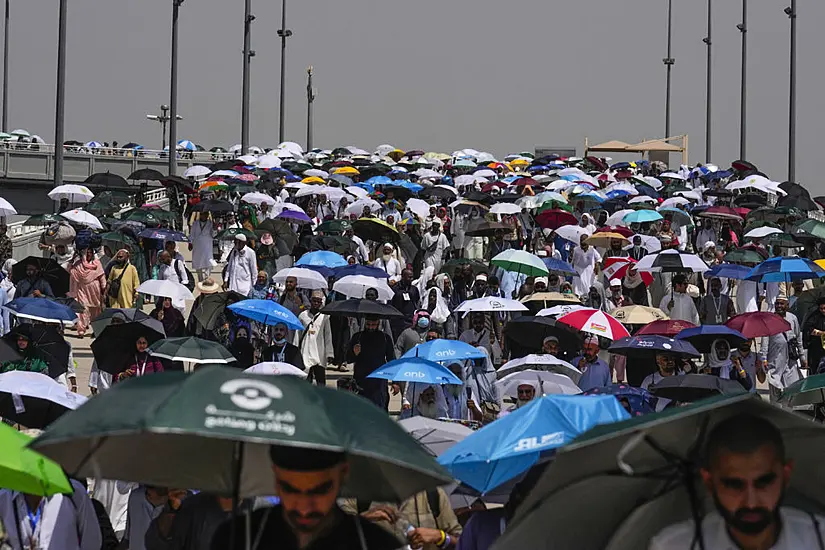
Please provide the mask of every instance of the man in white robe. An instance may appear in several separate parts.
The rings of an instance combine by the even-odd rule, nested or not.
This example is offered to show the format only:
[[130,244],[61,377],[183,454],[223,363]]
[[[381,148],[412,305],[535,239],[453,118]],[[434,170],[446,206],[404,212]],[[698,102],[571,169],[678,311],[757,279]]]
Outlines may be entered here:
[[589,235],[582,235],[580,241],[580,246],[573,249],[572,258],[572,265],[577,274],[574,278],[573,283],[573,289],[575,294],[580,297],[587,295],[595,279],[595,267],[596,263],[601,261],[601,257],[597,250],[589,245],[586,241]]
[[439,221],[433,221],[430,228],[430,231],[423,236],[421,245],[424,252],[424,267],[433,267],[435,273],[439,272],[443,263],[444,253],[450,246],[449,240],[441,231]]
[[686,278],[683,274],[675,274],[672,279],[672,292],[665,295],[658,307],[667,314],[673,320],[681,320],[690,322],[695,325],[699,325],[700,321],[697,309],[693,300],[687,293],[688,284]]
[[198,282],[203,282],[209,275],[212,267],[213,257],[213,241],[215,233],[213,223],[208,212],[203,211],[199,213],[199,219],[191,226],[190,233],[190,242],[188,247],[192,254],[192,268],[196,271]]
[[394,248],[391,243],[385,243],[382,248],[382,256],[375,260],[372,265],[384,270],[389,275],[389,284],[393,285],[400,280],[402,268],[400,262],[393,256]]
[[224,287],[229,290],[236,291],[244,296],[248,295],[257,278],[257,264],[255,252],[247,246],[247,238],[242,234],[235,236],[235,247],[230,253],[223,273]]

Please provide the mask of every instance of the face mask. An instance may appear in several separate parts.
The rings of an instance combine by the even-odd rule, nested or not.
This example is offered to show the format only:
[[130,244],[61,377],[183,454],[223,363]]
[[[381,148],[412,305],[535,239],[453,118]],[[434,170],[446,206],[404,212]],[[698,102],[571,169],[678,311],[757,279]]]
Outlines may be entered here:
[[276,338],[274,339],[274,343],[278,345],[282,345],[286,343],[287,341],[285,337],[281,337],[283,338]]
[[425,328],[429,327],[430,323],[430,319],[426,317],[420,317],[417,322],[418,327],[421,328]]

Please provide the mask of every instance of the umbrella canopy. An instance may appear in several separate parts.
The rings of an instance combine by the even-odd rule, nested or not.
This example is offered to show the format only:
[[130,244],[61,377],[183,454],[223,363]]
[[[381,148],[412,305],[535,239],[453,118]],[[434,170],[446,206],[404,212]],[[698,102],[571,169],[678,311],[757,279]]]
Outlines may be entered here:
[[786,257],[778,256],[766,260],[753,268],[746,278],[748,280],[762,282],[788,282],[796,280],[813,279],[817,279],[825,277],[825,270],[814,262],[806,258],[796,257]]
[[634,324],[644,325],[659,320],[665,320],[669,319],[668,315],[664,313],[661,309],[651,307],[634,305],[617,308],[610,312],[610,315],[624,324]]
[[219,213],[223,212],[225,213],[234,212],[234,206],[229,202],[223,200],[211,199],[210,200],[202,201],[196,204],[192,209],[193,211],[198,212],[205,211]]
[[[134,362],[136,350],[135,345],[139,338],[144,337],[150,345],[166,337],[162,324],[151,318],[146,320],[117,324],[110,324],[104,328],[97,338],[90,344],[97,365],[100,370],[116,375],[124,371]],[[153,324],[148,321],[155,321]]]
[[65,413],[78,407],[85,402],[86,398],[76,393],[71,392],[64,386],[45,374],[23,371],[10,371],[0,375],[0,417],[30,428],[43,429]]
[[641,358],[648,360],[652,359],[658,354],[671,354],[696,358],[700,357],[700,353],[690,342],[679,340],[665,336],[652,334],[646,335],[637,335],[619,339],[611,344],[607,351],[613,354]]
[[556,373],[568,377],[576,383],[581,379],[582,372],[568,362],[561,360],[550,354],[530,354],[521,358],[513,359],[504,364],[497,372],[497,378],[500,380],[514,373],[525,371],[540,371]]
[[637,264],[637,270],[641,272],[665,273],[682,272],[704,272],[710,269],[704,261],[698,256],[693,254],[685,253],[673,249],[669,249],[656,254],[647,255],[640,260]]
[[99,336],[105,328],[111,324],[114,317],[121,317],[126,321],[137,321],[154,320],[141,310],[133,308],[107,308],[99,315],[91,321],[91,326],[95,335]]
[[299,368],[288,363],[280,362],[262,362],[245,369],[244,372],[252,374],[279,375],[288,375],[306,378],[307,373]]
[[586,308],[584,306],[577,304],[563,304],[542,309],[536,313],[536,317],[551,317],[556,318],[571,312]]
[[682,403],[690,403],[718,395],[734,395],[746,393],[744,387],[736,381],[724,379],[714,375],[706,374],[687,374],[683,375],[663,377],[661,381],[649,387],[650,393],[657,397],[663,398]]
[[216,328],[217,324],[225,310],[228,306],[247,299],[245,296],[233,291],[210,294],[202,294],[193,306],[191,313],[204,329],[209,330]]
[[580,331],[585,332],[613,340],[617,340],[623,337],[629,336],[627,329],[616,319],[610,315],[602,311],[589,308],[584,309],[569,313],[559,318],[558,321],[568,325]]
[[191,374],[177,373],[140,377],[120,383],[53,424],[31,446],[59,463],[74,477],[92,476],[164,486],[180,486],[223,495],[237,495],[242,498],[273,494],[274,482],[269,447],[315,449],[347,453],[351,473],[341,494],[372,501],[401,501],[416,493],[448,483],[450,479],[423,448],[381,410],[358,396],[324,387],[314,386],[292,376],[277,377],[247,374],[235,369],[204,367]]
[[727,278],[732,279],[741,280],[745,279],[752,269],[748,268],[748,267],[736,264],[722,263],[713,267],[705,273],[705,278],[709,279],[713,277]]
[[377,267],[358,264],[354,264],[341,267],[334,268],[333,271],[336,278],[340,279],[347,276],[362,275],[377,278],[386,279],[390,278],[388,274],[385,270]]
[[365,298],[365,294],[368,289],[373,289],[377,291],[379,300],[392,300],[394,293],[387,283],[386,279],[373,277],[362,275],[353,275],[340,278],[333,284],[333,290],[349,298]]
[[506,233],[510,231],[511,227],[505,224],[499,222],[489,221],[482,218],[478,218],[470,221],[464,235],[475,237],[492,237],[498,232]]
[[156,170],[147,168],[142,168],[144,169],[139,169],[131,173],[126,179],[133,180],[160,181],[166,177],[160,172]]
[[297,266],[319,266],[333,268],[348,266],[347,261],[339,254],[328,251],[316,251],[302,255],[299,260],[294,264]]
[[54,325],[46,324],[19,324],[2,338],[8,343],[14,345],[18,335],[23,335],[29,339],[29,346],[35,350],[36,356],[47,363],[50,378],[57,378],[68,370],[69,359],[71,351],[71,347]]
[[4,450],[0,455],[0,487],[10,490],[34,495],[47,496],[63,493],[68,494],[72,493],[74,489],[59,465],[27,447],[32,438],[5,424],[0,423],[0,447]]
[[725,254],[723,258],[724,262],[736,264],[759,264],[765,259],[756,250],[749,248],[739,248],[730,251]]
[[18,318],[29,319],[46,323],[64,324],[71,326],[77,321],[77,315],[70,307],[45,298],[26,297],[13,299],[2,307]]
[[166,228],[148,228],[141,231],[138,236],[145,238],[167,241],[183,242],[187,242],[189,241],[188,237],[184,234],[182,232]]
[[636,335],[659,335],[671,337],[675,337],[678,333],[687,328],[691,328],[697,326],[687,321],[679,320],[665,320],[661,321],[655,321],[646,325],[636,332]]
[[[604,262],[604,270],[605,277],[609,280],[616,278],[623,279],[627,273],[630,266],[637,265],[637,261],[629,257],[607,257]],[[641,271],[640,276],[647,287],[653,282],[653,275],[646,271]]]
[[78,209],[73,209],[61,213],[61,216],[74,223],[96,229],[103,230],[103,226],[99,219],[91,213]]
[[236,228],[226,228],[221,231],[216,235],[216,239],[222,241],[233,241],[239,235],[244,235],[248,241],[257,239],[258,237],[255,233],[243,228],[240,227]]
[[618,241],[623,246],[624,246],[630,243],[627,237],[617,232],[596,232],[585,241],[592,246],[607,248],[611,246],[614,241]]
[[276,204],[276,200],[272,197],[264,193],[258,192],[250,192],[242,196],[241,200],[248,203],[253,204],[259,205],[264,203],[270,206],[274,206]]
[[501,397],[513,400],[518,400],[518,386],[529,385],[537,389],[536,395],[577,395],[583,392],[569,377],[557,373],[539,370],[525,369],[499,378],[495,384]]
[[785,318],[777,314],[770,312],[749,312],[734,316],[725,323],[726,326],[741,333],[744,337],[749,339],[778,334],[791,330],[791,325]]
[[230,305],[226,308],[237,315],[251,319],[267,325],[274,325],[282,323],[292,329],[303,330],[303,326],[296,316],[291,311],[272,300],[258,299],[246,299]]
[[272,279],[274,283],[284,285],[286,284],[286,279],[293,276],[297,281],[297,287],[300,288],[313,290],[316,289],[328,289],[328,284],[325,278],[317,272],[304,268],[298,267],[294,268],[280,269]]
[[800,323],[800,326],[804,326],[810,314],[818,310],[818,303],[821,298],[825,297],[825,286],[820,286],[812,289],[803,291],[789,310],[796,315]]
[[361,218],[352,223],[352,226],[355,234],[364,240],[371,240],[377,242],[389,242],[393,243],[399,241],[400,237],[397,230],[382,220],[375,218]]
[[366,316],[378,318],[402,318],[403,314],[395,308],[390,305],[384,304],[380,302],[364,299],[346,299],[348,300],[336,301],[327,304],[320,312],[326,314],[333,316],[343,316],[360,318]]
[[473,430],[459,423],[437,420],[418,415],[398,421],[398,424],[423,446],[434,456],[439,456],[451,447],[471,434]]
[[798,407],[825,403],[825,374],[816,374],[801,379],[786,388],[782,393],[779,399],[779,403],[789,407]]
[[179,283],[168,280],[153,280],[146,280],[137,287],[137,292],[154,296],[167,297],[173,299],[193,300],[194,297],[187,287]]
[[51,199],[55,201],[66,199],[71,203],[88,203],[94,197],[94,193],[88,189],[85,185],[65,184],[54,188],[47,194]]
[[463,384],[462,380],[455,375],[447,368],[436,362],[418,357],[402,358],[392,361],[380,367],[366,377],[372,378],[406,382],[414,382],[443,385],[450,384],[459,385]]
[[518,311],[528,311],[528,308],[518,301],[510,299],[495,297],[484,297],[476,299],[467,300],[460,304],[454,311],[463,313],[480,312],[495,312]]
[[654,222],[663,219],[661,214],[652,210],[638,210],[630,213],[626,214],[622,220],[626,224],[639,223]]
[[548,275],[549,271],[542,260],[538,256],[522,250],[509,249],[492,258],[490,263],[505,270],[529,276],[535,276]]
[[609,386],[594,388],[582,393],[585,395],[612,395],[618,400],[620,399],[626,401],[630,408],[630,412],[631,416],[640,416],[655,412],[656,403],[657,399],[646,390],[634,387],[627,384],[614,384]]
[[574,226],[578,223],[576,217],[571,213],[559,208],[552,208],[540,212],[536,217],[536,223],[538,223],[541,228],[557,230],[564,226]]
[[61,222],[62,221],[67,221],[59,214],[41,214],[28,217],[22,224],[24,226],[46,226]]
[[[794,472],[786,496],[797,502],[819,503],[824,490],[822,480],[814,474],[821,468],[820,451],[825,448],[825,427],[792,412],[781,409],[750,395],[720,397],[615,424],[597,427],[560,451],[521,505],[497,544],[499,548],[546,549],[547,533],[552,533],[552,548],[609,548],[613,550],[636,550],[647,547],[652,537],[666,526],[692,517],[693,509],[684,480],[689,479],[695,490],[701,483],[698,472],[708,432],[719,422],[737,413],[755,414],[773,423],[782,433],[787,457],[794,460]],[[582,522],[581,517],[599,517],[599,522]],[[714,509],[713,502],[702,502],[703,509]]]
[[576,225],[564,225],[555,230],[556,235],[577,245],[581,242],[581,237],[589,237],[591,233],[589,229]]
[[148,350],[151,355],[175,361],[183,361],[200,364],[224,364],[236,361],[236,357],[220,343],[195,337],[179,337],[175,338],[167,338],[158,340],[150,345]]
[[521,315],[507,323],[504,330],[507,338],[529,350],[538,350],[542,348],[543,340],[550,335],[558,338],[560,348],[564,351],[573,352],[578,349],[579,343],[576,335],[569,329],[569,325],[559,323],[557,319],[545,316],[539,316]]
[[33,265],[37,267],[40,277],[44,280],[49,283],[55,296],[65,296],[69,289],[69,273],[59,265],[56,260],[33,256],[29,256],[15,264],[12,268],[11,278],[15,285],[26,278],[26,266]]
[[462,258],[452,259],[445,262],[442,266],[440,273],[452,274],[457,267],[462,267],[465,265],[469,265],[473,271],[474,277],[480,273],[488,273],[489,267],[485,264],[478,261]]
[[615,398],[611,396],[596,397],[588,396],[553,395],[539,398],[475,432],[443,453],[438,460],[455,478],[479,491],[483,494],[526,471],[539,461],[542,455],[561,447],[597,424],[616,422],[630,417]]
[[568,263],[558,259],[550,257],[541,258],[549,272],[554,272],[565,275],[575,275],[576,273],[573,267]]
[[406,359],[411,358],[419,358],[431,361],[448,364],[470,359],[483,359],[487,357],[485,352],[467,343],[456,340],[434,339],[417,345],[406,352],[402,357]]
[[676,335],[676,339],[686,341],[690,343],[701,353],[710,353],[714,342],[718,339],[727,341],[732,349],[743,343],[747,342],[748,338],[738,331],[723,325],[703,325],[698,327],[688,328],[683,330]]

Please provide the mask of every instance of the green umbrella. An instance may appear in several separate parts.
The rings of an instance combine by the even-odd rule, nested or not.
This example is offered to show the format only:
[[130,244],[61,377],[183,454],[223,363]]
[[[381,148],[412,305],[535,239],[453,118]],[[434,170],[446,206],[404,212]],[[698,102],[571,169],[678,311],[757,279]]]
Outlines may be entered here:
[[804,326],[810,314],[817,311],[819,300],[825,297],[825,286],[819,286],[812,289],[804,291],[797,298],[790,310],[798,319],[800,326]]
[[22,225],[27,226],[46,226],[63,221],[63,222],[68,221],[59,214],[42,214],[29,217],[24,221]]
[[54,423],[32,444],[35,449],[61,464],[71,475],[140,482],[158,486],[184,487],[225,495],[237,494],[241,498],[271,495],[275,486],[269,453],[269,446],[308,448],[348,453],[351,470],[343,494],[370,501],[399,502],[416,493],[449,483],[450,477],[419,444],[382,410],[366,400],[348,392],[312,385],[297,377],[254,375],[226,367],[203,367],[190,374],[170,372],[135,378],[117,384]]
[[224,241],[229,241],[234,240],[237,235],[244,235],[249,240],[254,240],[258,238],[254,232],[241,228],[229,228],[221,231],[216,235],[216,239]]
[[765,260],[759,253],[752,249],[743,248],[739,248],[726,253],[723,260],[728,263],[758,264]]
[[777,207],[761,207],[751,211],[747,214],[746,219],[748,223],[755,221],[771,221],[773,222],[790,217],[794,217],[797,219],[803,219],[807,218],[806,213],[794,207],[781,206]]
[[71,493],[73,488],[58,464],[38,453],[26,447],[31,440],[30,437],[0,422],[0,447],[2,451],[0,455],[0,488],[12,490],[34,495],[49,496],[60,493]]
[[779,402],[791,407],[825,403],[825,374],[818,374],[803,378],[785,389],[780,396]]
[[119,206],[105,201],[92,201],[84,207],[84,210],[96,216],[104,216],[118,212],[121,208]]
[[571,205],[560,201],[551,199],[542,203],[538,208],[537,215],[545,210],[554,209],[561,209],[571,213],[574,211]]
[[795,236],[802,234],[806,234],[821,239],[825,239],[825,223],[814,219],[807,219],[793,227],[792,234]]
[[236,358],[220,343],[195,337],[177,337],[175,338],[167,338],[159,340],[150,345],[148,349],[151,355],[174,361],[184,361],[192,363],[218,363],[222,364],[234,362]]
[[782,248],[801,248],[805,246],[793,238],[790,234],[784,233],[777,234],[772,234],[760,240],[761,244],[768,246],[776,246]]
[[210,294],[202,294],[193,304],[191,314],[202,327],[207,330],[213,330],[220,319],[222,314],[226,312],[226,307],[230,305],[246,299],[247,297],[233,291]]
[[102,242],[106,242],[116,244],[120,246],[131,246],[136,244],[135,240],[129,236],[121,232],[117,231],[109,231],[100,235]]
[[256,186],[254,184],[247,182],[242,183],[238,183],[229,185],[229,191],[233,192],[244,193],[253,192],[256,190]]
[[343,233],[348,230],[352,228],[351,223],[347,220],[336,220],[323,221],[317,228],[317,232],[322,232],[325,234],[339,233]]
[[[699,509],[714,510],[714,505],[700,487],[698,468],[707,433],[720,420],[742,413],[760,416],[773,423],[782,432],[787,456],[796,461],[785,503],[805,509],[814,505],[818,513],[825,494],[825,479],[821,475],[821,458],[825,452],[825,425],[770,404],[751,393],[737,396],[712,398],[690,405],[594,428],[561,449],[516,512],[495,548],[537,549],[542,548],[609,548],[613,550],[635,550],[647,547],[650,539],[664,527],[689,518]],[[582,517],[598,518],[597,522],[580,521]],[[546,545],[548,533],[552,533],[552,545]]]

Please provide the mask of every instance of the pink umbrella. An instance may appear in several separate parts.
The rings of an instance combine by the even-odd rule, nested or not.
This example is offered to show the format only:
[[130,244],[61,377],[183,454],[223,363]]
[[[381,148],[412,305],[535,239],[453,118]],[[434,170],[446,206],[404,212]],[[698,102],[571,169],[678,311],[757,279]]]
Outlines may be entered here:
[[234,179],[251,182],[257,181],[260,178],[254,174],[248,173],[243,173],[241,174],[240,174],[236,177]]
[[696,327],[693,323],[681,320],[658,320],[646,325],[636,332],[636,335],[659,335],[673,337],[684,329]]
[[769,336],[782,333],[791,329],[791,324],[777,313],[761,312],[755,312],[745,313],[735,316],[727,321],[726,326],[739,332],[749,339],[765,336]]
[[629,336],[627,329],[616,319],[610,315],[602,311],[590,308],[586,308],[569,313],[558,318],[558,322],[566,324],[580,331],[585,332],[613,340]]

